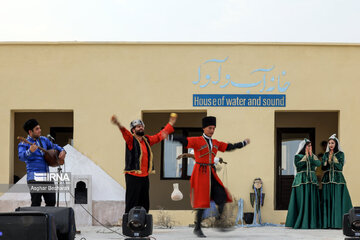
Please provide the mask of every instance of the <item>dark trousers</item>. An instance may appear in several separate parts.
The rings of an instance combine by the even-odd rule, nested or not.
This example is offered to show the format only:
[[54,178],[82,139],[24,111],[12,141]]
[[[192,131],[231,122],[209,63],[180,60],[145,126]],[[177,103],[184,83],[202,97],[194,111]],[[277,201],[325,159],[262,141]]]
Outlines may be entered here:
[[[227,201],[227,195],[225,190],[223,186],[220,185],[218,181],[216,181],[216,180],[212,173],[211,174],[211,187],[210,198],[219,206],[225,204]],[[220,215],[222,212],[219,211]]]
[[34,190],[35,189],[39,187],[45,188],[48,189],[49,186],[53,188],[55,186],[53,182],[40,182],[32,180],[31,180],[27,182],[30,190],[31,200],[31,206],[41,206],[42,198],[40,197],[43,197],[45,201],[46,206],[55,206],[56,202],[56,197],[55,190]]
[[128,174],[125,174],[126,187],[125,208],[125,213],[129,213],[130,209],[136,206],[141,206],[145,208],[147,213],[148,211],[149,213],[149,178],[148,176],[144,177],[139,177]]
[[[219,214],[218,218],[220,218],[223,212],[225,204],[227,200],[227,195],[225,190],[216,180],[212,173],[210,173],[211,175],[211,182],[210,199],[214,201],[217,206],[218,204],[218,210]],[[202,214],[203,216],[204,210],[205,209],[198,209],[196,216],[196,222],[195,229],[197,229],[201,228]]]

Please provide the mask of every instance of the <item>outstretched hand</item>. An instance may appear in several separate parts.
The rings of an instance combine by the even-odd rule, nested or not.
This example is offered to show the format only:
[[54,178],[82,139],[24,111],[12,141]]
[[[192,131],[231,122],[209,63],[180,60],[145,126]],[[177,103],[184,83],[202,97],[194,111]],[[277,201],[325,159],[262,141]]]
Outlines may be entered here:
[[228,163],[224,161],[223,158],[220,157],[219,159],[219,163],[223,164],[227,164]]
[[175,113],[171,113],[170,116],[169,123],[173,126],[175,123],[177,119],[177,114]]
[[250,140],[251,139],[247,138],[244,140],[246,143],[246,145],[250,144]]
[[116,116],[117,115],[113,115],[111,118],[111,122],[116,125],[120,125],[120,124]]
[[175,159],[187,158],[191,158],[195,159],[195,158],[194,154],[188,153],[184,153],[180,155]]

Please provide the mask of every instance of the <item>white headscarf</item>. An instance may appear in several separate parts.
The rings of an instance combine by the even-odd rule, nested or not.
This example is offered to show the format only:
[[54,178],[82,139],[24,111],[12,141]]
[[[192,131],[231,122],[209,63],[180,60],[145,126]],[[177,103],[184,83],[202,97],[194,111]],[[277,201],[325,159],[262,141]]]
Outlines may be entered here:
[[[342,149],[339,143],[339,141],[337,137],[336,138],[336,134],[334,134],[330,136],[329,139],[329,140],[333,140],[336,141],[338,147],[338,151],[342,151]],[[326,152],[329,152],[330,151],[328,143],[327,145]]]
[[[304,147],[306,144],[307,143],[311,142],[309,139],[305,138],[303,138],[305,139],[301,141],[298,148],[297,153],[296,151],[295,155],[298,155]],[[293,163],[294,168],[296,171],[294,171],[294,175],[296,175],[297,174],[297,170],[295,169],[297,169],[295,164],[295,160]]]
[[298,149],[295,155],[299,154],[304,147],[306,143],[311,142],[309,139],[306,138],[300,142]]

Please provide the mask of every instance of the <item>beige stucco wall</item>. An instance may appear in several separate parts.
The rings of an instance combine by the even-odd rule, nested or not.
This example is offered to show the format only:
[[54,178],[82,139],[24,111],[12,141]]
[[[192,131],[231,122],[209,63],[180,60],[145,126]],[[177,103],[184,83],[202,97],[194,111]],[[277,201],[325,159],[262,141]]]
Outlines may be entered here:
[[[92,159],[123,186],[124,178],[122,171],[124,164],[124,143],[118,131],[108,120],[114,112],[126,126],[135,118],[140,118],[143,111],[176,111],[207,110],[208,115],[218,116],[218,125],[214,138],[231,142],[239,141],[246,137],[251,138],[252,144],[241,150],[223,154],[231,165],[228,169],[229,188],[235,197],[245,199],[245,210],[250,211],[248,199],[252,178],[262,176],[267,199],[262,212],[263,221],[277,223],[285,221],[286,211],[274,211],[274,170],[275,110],[314,111],[339,111],[339,128],[340,140],[347,158],[344,172],[352,199],[355,206],[360,204],[360,193],[355,188],[360,179],[358,172],[359,166],[356,156],[360,117],[359,109],[360,97],[358,93],[360,74],[357,70],[360,59],[360,45],[262,44],[164,44],[88,43],[12,44],[1,43],[0,48],[0,131],[2,135],[0,142],[0,183],[9,183],[13,153],[13,110],[28,110],[74,111],[74,145],[81,152]],[[224,74],[231,73],[231,80],[247,83],[262,80],[262,74],[250,74],[254,69],[275,67],[271,73],[276,77],[283,71],[287,71],[281,83],[288,81],[292,83],[286,93],[287,99],[287,108],[193,108],[192,103],[192,94],[246,94],[245,90],[230,86],[223,88],[210,84],[205,89],[191,83],[198,78],[198,66],[208,59],[224,59],[230,57],[222,67]],[[180,224],[188,224],[193,220],[188,217],[191,211],[179,214],[174,210],[172,213]],[[204,69],[215,75],[217,70]],[[250,92],[259,94],[259,87]]]

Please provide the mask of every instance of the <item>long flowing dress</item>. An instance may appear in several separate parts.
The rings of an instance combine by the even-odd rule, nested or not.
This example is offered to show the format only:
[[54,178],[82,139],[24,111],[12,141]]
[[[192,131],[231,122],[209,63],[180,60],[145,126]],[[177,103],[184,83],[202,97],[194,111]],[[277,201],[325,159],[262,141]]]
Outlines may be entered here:
[[342,228],[342,223],[343,215],[349,211],[352,207],[351,199],[347,188],[345,179],[342,172],[344,163],[344,153],[341,151],[339,151],[333,155],[331,159],[329,159],[329,152],[326,152],[323,157],[322,168],[324,170],[324,174],[322,180],[322,192],[323,210],[322,221],[323,219],[322,228]]
[[298,154],[295,157],[295,164],[297,172],[292,185],[292,189],[285,226],[290,227],[297,229],[314,229],[321,228],[321,220],[320,197],[318,188],[318,184],[317,177],[314,169],[322,164],[315,155],[307,157],[306,155]]

